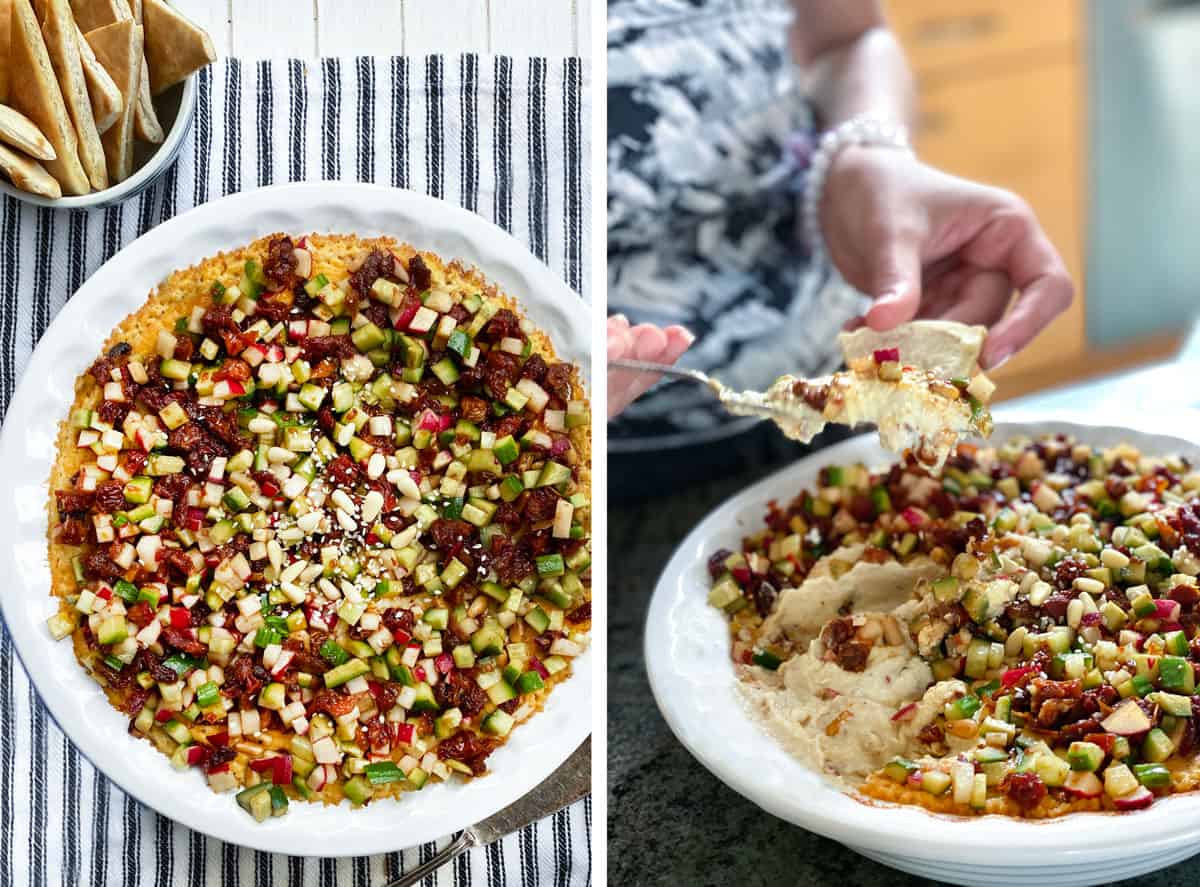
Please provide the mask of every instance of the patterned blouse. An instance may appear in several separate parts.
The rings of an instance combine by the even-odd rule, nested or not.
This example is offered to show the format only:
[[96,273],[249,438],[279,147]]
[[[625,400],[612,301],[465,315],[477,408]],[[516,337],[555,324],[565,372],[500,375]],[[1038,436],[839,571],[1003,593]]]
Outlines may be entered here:
[[[698,338],[681,363],[707,372],[736,387],[763,389],[782,373],[817,374],[832,370],[839,362],[836,335],[844,321],[860,311],[860,297],[823,268],[813,267],[798,240],[798,211],[805,155],[812,142],[812,109],[799,92],[787,40],[792,15],[786,0],[609,0],[608,17],[608,310],[625,314],[634,323],[683,324]],[[720,439],[748,427],[756,420],[728,416],[699,385],[663,384],[634,404],[608,430],[613,452],[656,450]]]

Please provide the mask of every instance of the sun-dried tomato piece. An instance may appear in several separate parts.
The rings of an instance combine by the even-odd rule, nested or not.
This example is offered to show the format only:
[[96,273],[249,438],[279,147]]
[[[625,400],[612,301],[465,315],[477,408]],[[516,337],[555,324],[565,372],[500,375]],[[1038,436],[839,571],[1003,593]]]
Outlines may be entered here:
[[571,381],[572,367],[565,363],[557,363],[548,366],[542,386],[549,392],[564,402],[571,400],[573,394]]
[[207,651],[207,647],[191,636],[189,632],[171,627],[167,627],[162,630],[160,636],[165,646],[175,649],[193,656],[203,656]]
[[354,709],[356,704],[352,696],[347,695],[328,689],[322,689],[317,691],[310,705],[311,710],[324,712],[335,718],[341,717]]
[[423,291],[428,289],[432,284],[432,272],[420,254],[415,254],[408,262],[408,269],[411,285],[418,291]]
[[55,491],[57,509],[60,515],[77,514],[88,514],[94,502],[95,494],[91,492],[85,492],[70,490]]
[[525,495],[524,513],[527,519],[533,522],[548,520],[554,517],[558,502],[560,497],[554,489],[547,487],[542,487],[528,491]]
[[295,275],[296,266],[295,247],[290,237],[284,236],[270,239],[267,248],[267,253],[262,266],[264,276],[273,290],[280,290],[290,286]]
[[493,740],[485,739],[463,729],[440,743],[437,748],[438,758],[456,760],[467,765],[476,776],[486,771],[486,759],[498,744]]

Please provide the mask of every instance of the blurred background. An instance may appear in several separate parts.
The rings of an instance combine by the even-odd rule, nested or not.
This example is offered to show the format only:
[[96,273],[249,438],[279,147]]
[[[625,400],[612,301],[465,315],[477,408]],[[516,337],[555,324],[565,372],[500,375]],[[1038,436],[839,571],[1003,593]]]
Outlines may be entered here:
[[963,176],[1008,188],[1029,200],[1079,285],[1076,303],[1031,345],[994,375],[1001,383],[998,395],[1004,399],[1173,357],[1184,343],[1198,308],[1200,253],[1194,246],[1200,227],[1200,182],[1192,171],[1200,149],[1200,106],[1193,86],[1200,63],[1200,3],[1195,0],[1039,0],[1035,3],[1006,0],[886,0],[886,10],[918,79],[920,99],[916,138],[918,154],[927,162]]

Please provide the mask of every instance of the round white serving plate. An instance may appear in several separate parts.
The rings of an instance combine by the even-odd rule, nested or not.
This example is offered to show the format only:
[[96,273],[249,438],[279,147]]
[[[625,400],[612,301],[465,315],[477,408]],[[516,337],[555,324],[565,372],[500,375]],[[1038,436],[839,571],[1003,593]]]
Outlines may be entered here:
[[[705,602],[710,583],[705,561],[718,548],[740,549],[742,537],[760,528],[768,500],[787,501],[803,487],[813,485],[821,465],[858,461],[881,466],[894,460],[872,435],[862,435],[811,455],[757,483],[714,510],[687,536],[668,563],[658,583],[647,616],[644,656],[655,700],[673,732],[698,761],[729,786],[773,815],[839,842],[879,862],[920,876],[966,885],[1024,884],[1087,885],[1130,877],[1169,865],[1197,852],[1195,835],[1200,825],[1200,792],[1160,799],[1145,811],[1124,814],[1080,813],[1042,823],[995,816],[968,818],[932,814],[921,809],[855,799],[791,756],[748,717],[738,695],[724,616]],[[1139,419],[1126,428],[1099,425],[1087,417],[998,412],[993,441],[1061,431],[1102,447],[1128,441],[1151,453],[1179,452],[1200,459],[1200,415],[1185,414]]]
[[457,258],[474,265],[520,303],[530,319],[551,337],[560,357],[576,362],[586,377],[589,357],[589,313],[585,302],[511,236],[472,213],[425,196],[386,187],[345,183],[302,183],[248,191],[198,207],[150,231],[116,255],[87,280],[52,323],[35,350],[9,408],[0,440],[0,500],[9,505],[0,516],[0,530],[7,542],[0,546],[0,608],[22,663],[51,715],[85,757],[123,790],[168,817],[218,839],[266,851],[317,856],[349,856],[388,852],[430,841],[466,827],[517,800],[552,773],[590,734],[592,665],[591,651],[574,660],[574,674],[550,696],[544,710],[522,724],[489,760],[490,775],[472,781],[433,784],[398,801],[382,799],[361,809],[296,802],[286,815],[258,825],[235,806],[232,794],[213,794],[199,771],[179,772],[147,742],[128,736],[127,718],[115,710],[76,661],[69,641],[53,642],[45,623],[53,612],[46,552],[48,481],[58,423],[68,415],[76,379],[94,360],[114,326],[143,303],[148,292],[171,272],[273,232],[390,235],[447,259]]

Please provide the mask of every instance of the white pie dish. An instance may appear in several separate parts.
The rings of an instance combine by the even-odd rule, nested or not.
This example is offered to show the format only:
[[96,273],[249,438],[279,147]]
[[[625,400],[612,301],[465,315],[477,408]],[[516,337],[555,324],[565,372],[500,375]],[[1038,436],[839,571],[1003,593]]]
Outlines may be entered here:
[[8,580],[0,586],[0,608],[19,656],[51,715],[84,756],[123,790],[172,819],[211,836],[264,851],[319,856],[367,855],[393,851],[426,842],[466,827],[523,796],[563,762],[590,733],[592,666],[591,651],[575,660],[575,673],[551,694],[544,710],[514,730],[510,741],[489,758],[490,775],[467,783],[433,784],[398,801],[382,799],[361,809],[294,802],[287,815],[257,824],[238,809],[231,795],[210,792],[200,771],[179,772],[147,742],[126,735],[128,719],[111,707],[97,684],[76,661],[69,641],[53,642],[44,621],[57,609],[51,597],[46,552],[47,485],[58,422],[68,415],[75,379],[94,360],[115,324],[141,305],[149,291],[171,271],[277,231],[354,233],[365,236],[388,234],[446,258],[458,258],[474,265],[520,303],[530,319],[550,336],[560,357],[574,361],[588,375],[589,313],[586,304],[514,238],[472,213],[425,196],[380,186],[343,183],[304,183],[249,191],[204,205],[151,230],[108,261],[73,296],[39,342],[9,407],[0,441],[0,497],[10,505],[0,520],[7,544],[0,546],[0,569]]
[[[1042,823],[994,816],[967,818],[934,815],[921,809],[854,799],[791,756],[747,715],[738,695],[724,615],[707,604],[707,556],[720,547],[739,549],[742,536],[761,527],[767,500],[787,501],[805,486],[812,486],[822,465],[861,460],[873,466],[893,461],[873,436],[864,435],[823,450],[774,474],[737,495],[712,512],[682,542],[659,579],[647,616],[645,650],[647,673],[657,704],[675,735],[706,768],[740,794],[780,818],[837,841],[884,864],[919,875],[958,884],[1054,884],[1063,887],[1113,881],[1160,868],[1196,853],[1194,831],[1200,819],[1200,792],[1159,799],[1148,810],[1120,815],[1081,813]],[[1127,440],[1149,452],[1177,452],[1200,458],[1200,418],[1193,414],[1137,420],[1137,430],[1098,425],[1084,417],[1057,418],[1031,413],[998,414],[994,439],[1061,431],[1104,446]]]

